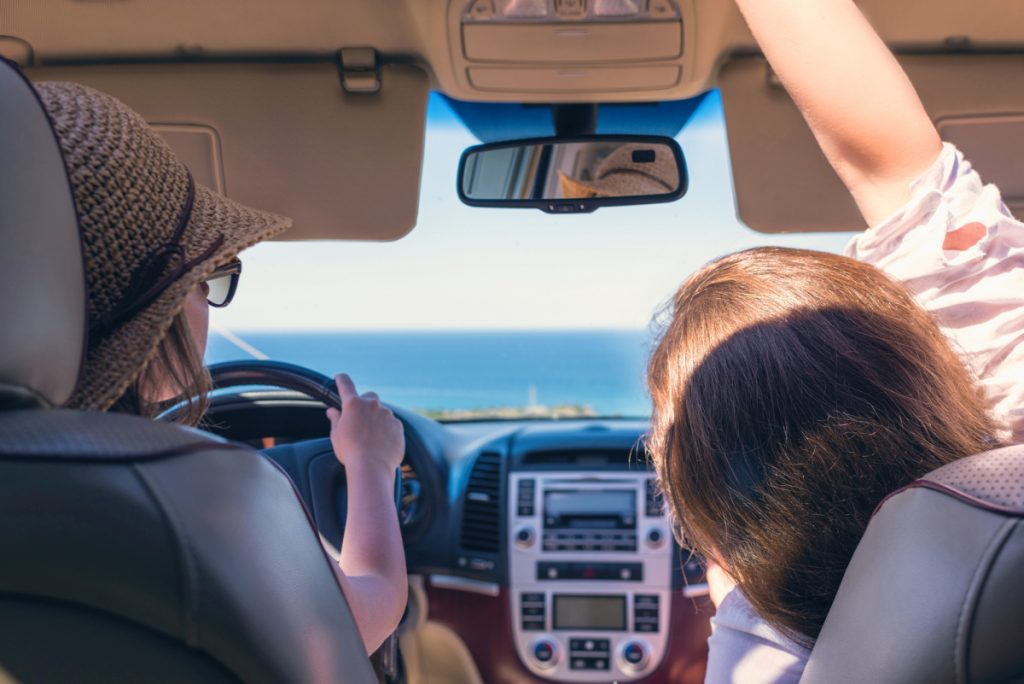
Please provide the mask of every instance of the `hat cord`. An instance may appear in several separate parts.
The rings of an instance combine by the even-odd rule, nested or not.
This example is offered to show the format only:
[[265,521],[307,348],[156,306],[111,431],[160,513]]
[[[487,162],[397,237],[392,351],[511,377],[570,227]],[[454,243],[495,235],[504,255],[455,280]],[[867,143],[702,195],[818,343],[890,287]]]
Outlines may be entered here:
[[[90,325],[90,337],[102,330],[110,331],[121,324],[157,299],[172,284],[188,271],[209,258],[224,244],[225,237],[222,233],[203,253],[188,261],[184,249],[179,243],[191,217],[195,196],[195,187],[192,174],[188,171],[188,187],[186,200],[171,239],[155,252],[145,259],[132,276],[120,303]],[[173,268],[161,276],[173,262]]]

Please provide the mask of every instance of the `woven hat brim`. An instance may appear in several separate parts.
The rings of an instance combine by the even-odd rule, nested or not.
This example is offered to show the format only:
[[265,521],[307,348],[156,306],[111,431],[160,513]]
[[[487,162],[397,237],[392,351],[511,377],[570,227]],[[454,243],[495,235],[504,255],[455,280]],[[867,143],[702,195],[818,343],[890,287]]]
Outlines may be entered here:
[[182,310],[190,290],[218,267],[229,261],[245,248],[284,232],[293,224],[289,218],[250,208],[228,199],[198,184],[192,213],[181,244],[189,257],[202,253],[223,235],[223,244],[208,258],[185,273],[148,306],[96,344],[90,343],[81,377],[66,406],[73,409],[105,410],[115,403],[141,374],[155,356],[175,317]]
[[659,181],[640,173],[619,173],[613,172],[603,178],[592,181],[585,181],[572,178],[567,176],[572,182],[597,194],[610,197],[633,197],[670,194],[672,190],[667,188]]

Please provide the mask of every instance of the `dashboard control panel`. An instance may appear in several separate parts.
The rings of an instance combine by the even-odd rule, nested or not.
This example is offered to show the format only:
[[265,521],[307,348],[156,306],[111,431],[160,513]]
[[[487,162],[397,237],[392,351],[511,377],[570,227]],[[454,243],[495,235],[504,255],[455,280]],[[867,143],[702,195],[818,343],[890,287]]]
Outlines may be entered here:
[[645,471],[544,471],[512,472],[509,481],[509,575],[517,654],[530,671],[549,680],[572,682],[631,681],[652,673],[665,656],[672,584],[672,558],[671,531],[657,499],[653,476]]

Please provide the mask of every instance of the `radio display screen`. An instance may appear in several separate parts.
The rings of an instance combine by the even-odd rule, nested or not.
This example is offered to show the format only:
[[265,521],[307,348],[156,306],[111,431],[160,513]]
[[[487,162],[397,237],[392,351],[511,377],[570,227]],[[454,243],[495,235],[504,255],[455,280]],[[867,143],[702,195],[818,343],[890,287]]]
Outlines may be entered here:
[[634,490],[549,490],[544,493],[544,527],[555,529],[584,528],[601,529],[631,527],[635,525],[636,505],[636,494]]
[[554,630],[595,630],[626,631],[626,604],[624,596],[597,596],[557,595],[553,597],[554,608],[553,625]]

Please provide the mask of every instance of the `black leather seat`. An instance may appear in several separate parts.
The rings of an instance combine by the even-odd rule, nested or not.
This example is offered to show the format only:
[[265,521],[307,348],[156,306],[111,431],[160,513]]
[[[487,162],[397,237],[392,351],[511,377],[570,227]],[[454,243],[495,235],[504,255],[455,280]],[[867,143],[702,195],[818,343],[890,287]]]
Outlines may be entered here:
[[30,85],[12,65],[0,64],[0,331],[0,680],[20,682],[375,682],[374,676],[333,567],[287,477],[255,452],[191,430],[129,416],[59,410],[72,391],[81,365],[85,331],[84,281],[77,225],[63,162],[47,118]]
[[1024,682],[1024,444],[970,457],[943,467],[888,498],[878,509],[853,557],[801,681],[808,684],[878,683],[929,684]]

